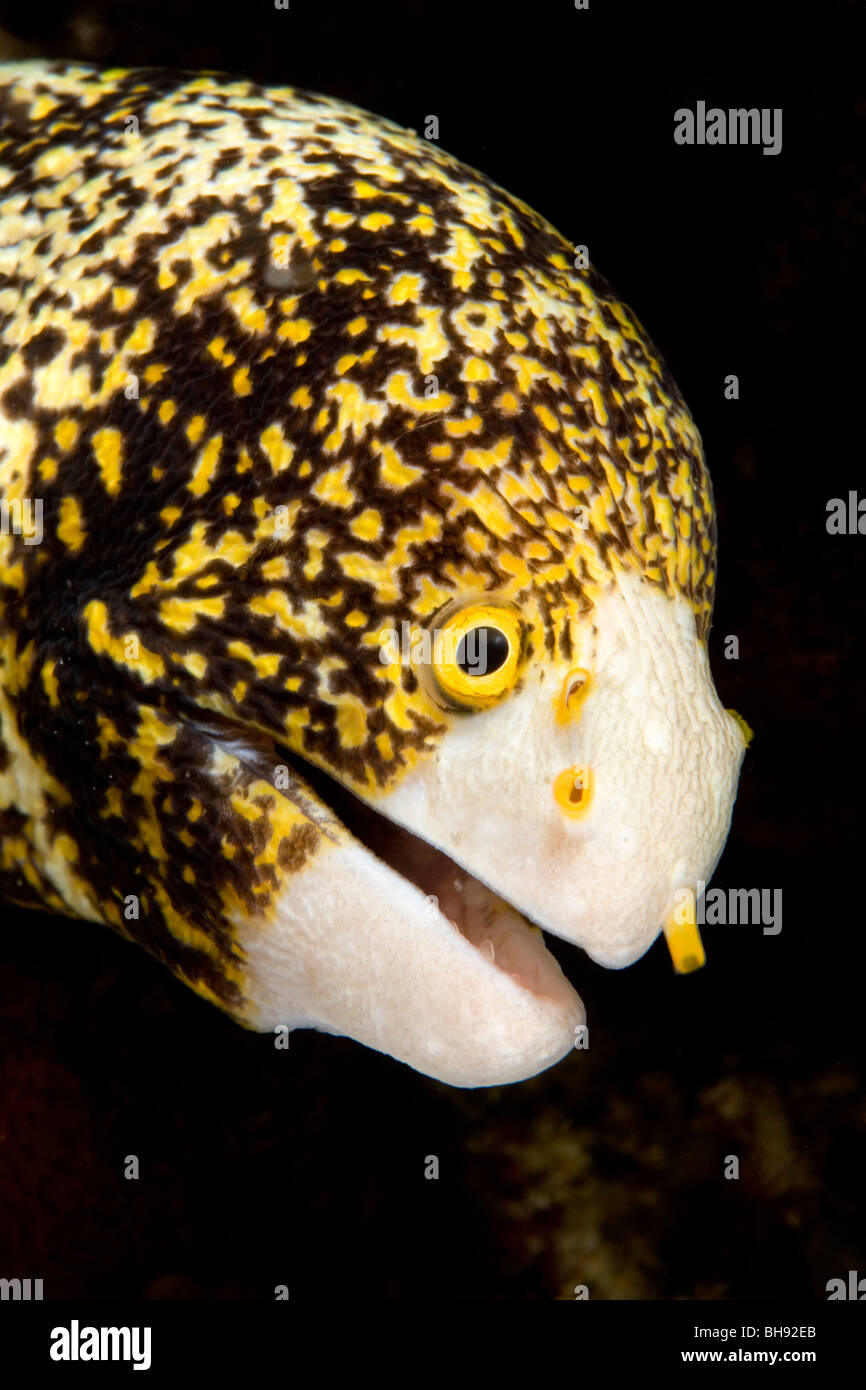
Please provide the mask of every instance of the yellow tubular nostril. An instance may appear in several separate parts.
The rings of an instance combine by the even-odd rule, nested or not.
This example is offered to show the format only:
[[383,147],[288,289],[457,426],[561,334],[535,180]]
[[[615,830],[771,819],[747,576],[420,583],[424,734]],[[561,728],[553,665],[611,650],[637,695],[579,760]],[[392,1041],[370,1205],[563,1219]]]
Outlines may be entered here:
[[706,957],[697,922],[694,895],[688,890],[681,890],[687,895],[687,901],[681,904],[667,917],[663,928],[668,947],[676,972],[685,974],[694,972],[705,964]]
[[589,673],[583,668],[574,668],[567,675],[556,701],[556,714],[558,723],[565,724],[578,717],[584,700],[589,690],[590,678]]
[[739,712],[729,707],[726,711],[737,724],[743,737],[746,749],[750,746],[754,735],[753,731],[745,719]]
[[553,789],[554,798],[563,812],[572,817],[582,816],[588,808],[592,796],[591,775],[590,770],[584,766],[573,766],[562,771],[554,780]]

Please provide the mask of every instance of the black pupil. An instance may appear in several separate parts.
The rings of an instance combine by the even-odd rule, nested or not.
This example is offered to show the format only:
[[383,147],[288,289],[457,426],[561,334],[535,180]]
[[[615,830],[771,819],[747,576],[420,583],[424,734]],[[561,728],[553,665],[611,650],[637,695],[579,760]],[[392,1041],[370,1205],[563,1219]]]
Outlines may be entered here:
[[479,626],[469,631],[459,642],[456,658],[458,667],[466,674],[475,677],[487,675],[501,668],[507,659],[509,652],[509,643],[504,633],[497,628],[486,626]]

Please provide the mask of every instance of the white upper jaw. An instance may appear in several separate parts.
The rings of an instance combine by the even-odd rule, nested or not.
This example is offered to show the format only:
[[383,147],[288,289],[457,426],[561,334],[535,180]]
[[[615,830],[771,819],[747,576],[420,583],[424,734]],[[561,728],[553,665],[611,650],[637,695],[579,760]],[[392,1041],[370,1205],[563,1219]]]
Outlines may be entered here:
[[[554,699],[566,673],[540,663],[526,672],[522,686],[499,705],[456,722],[436,750],[374,804],[389,817],[437,846],[543,928],[585,949],[596,961],[616,969],[631,963],[649,948],[662,926],[676,890],[709,879],[727,835],[744,747],[741,731],[719,702],[689,605],[635,579],[598,601],[591,637],[576,663],[591,671],[590,688],[576,719],[563,725],[554,720]],[[591,769],[593,791],[584,815],[566,817],[552,792],[557,775],[572,765]]]
[[529,922],[525,916],[429,841],[390,820],[320,772],[312,772],[317,790],[364,849],[423,895],[422,914],[438,923],[446,922],[479,952],[485,964],[509,976],[518,986],[541,998],[563,1000],[566,982],[556,961],[545,947],[541,930]]
[[446,921],[480,952],[486,963],[505,973],[521,987],[540,997],[562,997],[563,977],[559,967],[544,945],[541,930],[479,880],[429,843],[364,807],[363,844],[424,894],[426,911]]

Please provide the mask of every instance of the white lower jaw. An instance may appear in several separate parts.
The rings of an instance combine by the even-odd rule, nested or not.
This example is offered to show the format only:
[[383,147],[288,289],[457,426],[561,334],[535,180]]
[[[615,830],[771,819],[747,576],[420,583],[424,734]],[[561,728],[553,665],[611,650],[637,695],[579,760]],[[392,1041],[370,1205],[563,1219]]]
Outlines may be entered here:
[[245,956],[246,1024],[266,1032],[282,1024],[346,1035],[451,1085],[471,1087],[509,1083],[528,1078],[562,1058],[572,1048],[585,1016],[583,1004],[540,939],[505,903],[495,913],[481,942],[475,946],[412,884],[356,842],[346,846],[328,845],[291,879],[269,922],[236,921],[236,938]]

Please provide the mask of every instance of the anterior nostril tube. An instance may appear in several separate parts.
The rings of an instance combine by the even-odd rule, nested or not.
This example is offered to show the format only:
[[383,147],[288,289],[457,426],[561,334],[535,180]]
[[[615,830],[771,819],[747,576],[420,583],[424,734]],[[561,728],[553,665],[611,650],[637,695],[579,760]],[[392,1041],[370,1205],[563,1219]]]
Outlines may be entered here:
[[592,793],[590,769],[585,766],[577,765],[565,769],[556,777],[553,787],[554,798],[563,812],[572,817],[578,817],[584,814],[588,808]]
[[679,974],[690,974],[704,966],[706,958],[697,921],[695,895],[690,889],[679,889],[676,895],[678,905],[669,912],[664,921],[663,929],[675,970]]

